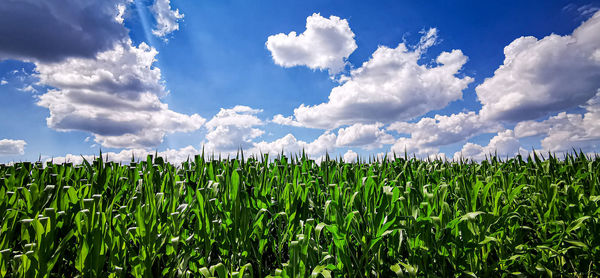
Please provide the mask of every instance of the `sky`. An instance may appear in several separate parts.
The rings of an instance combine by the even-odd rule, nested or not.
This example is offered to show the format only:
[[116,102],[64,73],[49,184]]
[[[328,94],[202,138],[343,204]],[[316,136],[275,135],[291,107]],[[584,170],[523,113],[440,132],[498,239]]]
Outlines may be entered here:
[[0,163],[43,160],[79,162],[102,152],[112,160],[124,162],[156,153],[177,164],[198,153],[233,156],[241,149],[247,154],[305,153],[316,160],[327,154],[348,161],[406,153],[422,158],[430,157],[483,159],[491,153],[506,157],[535,152],[560,154],[574,150],[596,154],[600,149],[600,1],[363,1],[200,1],[158,0],[4,0],[0,4]]

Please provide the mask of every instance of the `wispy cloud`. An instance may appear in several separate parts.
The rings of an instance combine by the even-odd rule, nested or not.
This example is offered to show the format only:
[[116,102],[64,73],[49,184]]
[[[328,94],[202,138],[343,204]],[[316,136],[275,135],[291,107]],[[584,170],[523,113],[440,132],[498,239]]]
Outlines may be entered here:
[[569,3],[562,8],[562,11],[567,12],[571,12],[576,13],[581,17],[582,17],[586,18],[591,16],[600,10],[600,9],[599,5],[590,3],[591,4],[578,5],[573,3]]

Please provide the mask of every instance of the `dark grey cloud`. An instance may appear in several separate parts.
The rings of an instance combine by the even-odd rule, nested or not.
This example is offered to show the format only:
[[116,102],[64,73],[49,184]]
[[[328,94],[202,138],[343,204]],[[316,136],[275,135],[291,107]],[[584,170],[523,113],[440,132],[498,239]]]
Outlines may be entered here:
[[61,130],[75,130],[88,131],[97,134],[101,134],[107,136],[117,136],[131,133],[135,133],[147,126],[145,124],[137,119],[129,120],[114,120],[112,116],[106,113],[100,113],[96,115],[87,115],[85,116],[73,113],[65,115],[61,120],[56,122],[52,127],[53,128]]
[[111,48],[115,42],[128,36],[126,28],[115,20],[117,13],[117,4],[123,3],[123,0],[105,0],[101,1],[83,0],[79,1],[57,0],[1,0],[0,5],[0,60],[7,59],[29,60],[47,62],[56,62],[68,57],[94,57],[96,53]]
[[107,147],[122,148],[141,148],[154,147],[161,143],[166,134],[177,132],[189,132],[199,129],[206,120],[197,114],[187,115],[172,111],[160,99],[169,93],[161,77],[160,69],[154,65],[158,51],[145,43],[134,45],[123,23],[124,11],[133,0],[0,0],[0,60],[13,59],[34,63],[35,69],[31,76],[37,79],[36,84],[50,89],[38,96],[38,105],[49,109],[50,115],[46,120],[48,127],[62,131],[80,130],[92,133],[95,142]]
[[72,105],[85,105],[95,107],[109,107],[114,111],[134,111],[155,112],[163,109],[162,105],[156,101],[149,101],[144,99],[139,95],[134,99],[132,100],[119,97],[100,92],[77,90],[66,92],[65,95]]

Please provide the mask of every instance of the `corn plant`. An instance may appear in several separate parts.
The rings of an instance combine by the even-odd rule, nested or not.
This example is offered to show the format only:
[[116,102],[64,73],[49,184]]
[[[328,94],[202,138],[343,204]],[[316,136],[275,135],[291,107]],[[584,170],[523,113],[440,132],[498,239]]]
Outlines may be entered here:
[[247,158],[241,153],[234,159],[224,159],[199,155],[179,165],[170,164],[160,157],[149,156],[144,160],[123,164],[105,161],[102,155],[78,165],[35,162],[23,162],[0,166],[0,277],[257,277],[363,277],[564,276],[600,276],[600,157],[574,153],[561,157],[532,155],[525,158],[519,155],[505,160],[492,156],[481,162],[466,160],[421,160],[404,156],[349,163],[328,157],[317,163],[302,154],[271,158],[267,155]]

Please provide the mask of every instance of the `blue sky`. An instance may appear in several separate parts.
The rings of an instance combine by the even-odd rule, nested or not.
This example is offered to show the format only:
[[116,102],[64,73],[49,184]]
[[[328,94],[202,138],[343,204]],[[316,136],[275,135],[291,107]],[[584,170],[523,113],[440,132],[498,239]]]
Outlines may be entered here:
[[97,154],[100,149],[118,161],[157,150],[176,163],[201,150],[225,154],[235,153],[238,148],[254,153],[296,152],[303,149],[318,160],[326,151],[352,161],[355,157],[407,151],[420,157],[433,156],[482,158],[493,151],[505,156],[534,151],[561,153],[575,148],[592,153],[600,148],[600,20],[599,1],[513,1],[509,2],[437,1],[381,1],[375,4],[363,1],[195,1],[143,0],[78,1],[56,0],[44,2],[7,0],[0,3],[0,145],[0,162],[56,158],[77,161],[83,156]]

